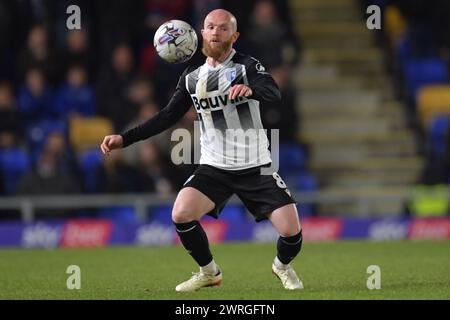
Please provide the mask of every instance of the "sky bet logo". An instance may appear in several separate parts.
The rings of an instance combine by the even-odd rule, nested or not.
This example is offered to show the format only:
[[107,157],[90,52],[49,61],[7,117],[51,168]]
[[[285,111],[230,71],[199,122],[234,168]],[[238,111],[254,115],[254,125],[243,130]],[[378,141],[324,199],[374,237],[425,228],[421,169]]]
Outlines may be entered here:
[[[192,99],[196,108],[197,111],[200,111],[201,109],[206,110],[221,110],[228,102],[229,96],[230,95],[226,94],[222,96],[217,96],[205,98],[198,99],[196,95],[192,95]],[[232,104],[236,104],[240,102],[245,101],[248,99],[244,97],[236,97],[235,99],[231,99],[230,102]]]

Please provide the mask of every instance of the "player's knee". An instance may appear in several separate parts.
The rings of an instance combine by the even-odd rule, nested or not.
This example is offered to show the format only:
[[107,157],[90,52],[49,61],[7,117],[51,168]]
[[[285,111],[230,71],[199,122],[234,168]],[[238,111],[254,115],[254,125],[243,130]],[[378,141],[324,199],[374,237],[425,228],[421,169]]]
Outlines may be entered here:
[[172,221],[175,223],[185,223],[190,222],[194,220],[196,220],[195,214],[191,212],[188,208],[186,208],[183,206],[177,206],[173,208],[172,213]]
[[301,230],[300,226],[298,225],[293,225],[287,224],[278,229],[279,234],[284,237],[291,237],[297,235]]

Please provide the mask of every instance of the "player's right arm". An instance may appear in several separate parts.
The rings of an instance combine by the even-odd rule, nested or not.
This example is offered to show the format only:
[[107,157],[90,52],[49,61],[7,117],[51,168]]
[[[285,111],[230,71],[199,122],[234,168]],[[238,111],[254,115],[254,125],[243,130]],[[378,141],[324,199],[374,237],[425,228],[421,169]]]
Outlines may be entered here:
[[121,134],[109,135],[105,137],[100,147],[102,152],[106,154],[115,149],[124,148],[138,141],[147,139],[164,131],[180,120],[189,109],[192,104],[190,96],[185,87],[185,80],[186,76],[189,72],[190,68],[188,67],[180,77],[176,90],[166,107],[164,108],[154,116],[145,122]]
[[103,154],[108,154],[111,150],[118,149],[123,147],[123,139],[121,135],[108,135],[107,137],[106,135],[100,147]]

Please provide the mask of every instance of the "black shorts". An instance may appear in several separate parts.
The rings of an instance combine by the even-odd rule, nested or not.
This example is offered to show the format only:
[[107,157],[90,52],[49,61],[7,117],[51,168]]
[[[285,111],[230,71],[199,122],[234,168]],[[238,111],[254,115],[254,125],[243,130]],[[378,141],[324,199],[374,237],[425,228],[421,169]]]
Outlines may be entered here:
[[297,202],[292,197],[284,182],[279,175],[275,172],[269,175],[261,175],[262,166],[258,167],[241,170],[222,170],[209,165],[200,165],[193,174],[186,182],[183,187],[191,187],[196,189],[204,194],[215,203],[215,208],[207,214],[215,218],[217,218],[231,196],[235,194],[239,197],[249,211],[255,218],[256,222],[267,219],[267,215],[276,209],[288,204]]

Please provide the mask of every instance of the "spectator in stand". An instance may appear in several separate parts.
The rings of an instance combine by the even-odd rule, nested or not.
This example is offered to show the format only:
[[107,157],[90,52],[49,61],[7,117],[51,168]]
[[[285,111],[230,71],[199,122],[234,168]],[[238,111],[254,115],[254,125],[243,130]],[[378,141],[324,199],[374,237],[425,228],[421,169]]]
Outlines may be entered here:
[[140,106],[147,102],[153,101],[154,98],[153,93],[154,91],[152,82],[145,76],[140,75],[133,79],[127,89],[127,93],[125,101],[126,103],[126,108],[123,115],[124,117],[123,121],[129,122],[136,118],[137,114],[138,116]]
[[129,164],[126,160],[122,152],[119,152],[111,157],[106,157],[101,166],[97,169],[96,176],[97,186],[96,191],[100,193],[123,193],[138,192],[138,182],[139,178],[137,169]]
[[[88,38],[93,41],[89,44],[96,46],[99,42],[97,37],[101,38],[104,36],[98,32],[98,26],[99,18],[103,13],[98,11],[106,7],[101,1],[83,0],[60,0],[56,1],[44,1],[48,11],[48,18],[44,21],[49,28],[49,33],[51,36],[52,42],[57,49],[64,51],[67,47],[67,35],[73,31],[67,29],[67,20],[69,16],[66,12],[68,7],[72,5],[77,5],[81,10],[81,31],[89,34]],[[37,2],[36,0],[31,2]]]
[[48,135],[45,142],[44,150],[54,156],[57,160],[58,165],[60,170],[65,173],[71,174],[77,179],[77,183],[79,184],[78,177],[81,177],[81,173],[77,163],[76,159],[72,150],[68,144],[65,136],[63,132],[55,130]]
[[[124,130],[128,130],[146,121],[155,115],[161,108],[155,103],[151,101],[149,101],[142,104],[139,110],[139,112],[136,118],[125,126]],[[171,148],[170,141],[171,143],[171,136],[170,131],[166,131],[152,138],[152,142],[156,144],[157,146],[165,156],[169,156]],[[130,146],[128,151],[124,155],[129,163],[133,165],[137,165],[138,157],[138,149],[139,144]]]
[[156,192],[162,195],[167,195],[174,191],[178,182],[176,170],[169,160],[164,157],[157,146],[151,142],[138,143],[137,154],[137,165],[131,165],[126,159],[123,152],[119,152],[111,157],[107,157],[101,166],[97,169],[97,184],[98,182],[97,192],[104,193],[118,193],[141,192]]
[[[22,195],[55,195],[59,194],[63,195],[79,193],[80,191],[80,186],[71,174],[66,173],[60,169],[60,165],[57,157],[49,151],[44,149],[39,158],[36,167],[30,172],[24,175],[19,182],[17,194]],[[71,210],[43,209],[36,211],[36,215],[40,218],[56,217],[60,218],[63,215],[69,215],[73,212]]]
[[20,78],[22,81],[27,70],[34,67],[40,68],[44,73],[46,78],[50,83],[55,84],[61,79],[58,60],[56,59],[56,55],[48,43],[48,35],[46,29],[41,25],[36,25],[29,31],[27,42],[27,46],[21,50],[18,60],[18,69]]
[[266,68],[271,69],[286,64],[294,64],[297,58],[296,40],[289,36],[288,28],[279,19],[278,14],[274,5],[270,0],[262,0],[256,3],[251,16],[249,28],[245,33],[246,41],[241,42],[246,44],[244,51],[249,54],[259,58]]
[[263,106],[261,109],[262,122],[266,124],[265,128],[272,129],[282,129],[279,132],[281,142],[294,142],[296,139],[296,134],[298,131],[298,125],[299,121],[296,109],[296,101],[297,91],[293,88],[288,66],[281,66],[271,70],[271,73],[280,90],[281,94],[283,98],[280,103],[275,106],[271,105]]
[[174,170],[170,165],[171,162],[164,159],[156,144],[149,142],[138,144],[138,183],[137,190],[140,192],[155,192],[163,196],[167,196],[174,192],[175,188],[170,177]]
[[36,68],[32,68],[26,72],[25,83],[21,87],[18,94],[18,109],[26,125],[49,119],[54,118],[53,109],[54,97],[52,91],[46,82],[45,77],[41,69]]
[[192,0],[174,0],[170,1],[162,0],[145,0],[146,26],[151,29],[156,31],[157,28],[163,23],[169,20],[174,19],[178,19],[183,20],[189,22],[191,17],[193,5]]
[[98,112],[99,114],[108,118],[113,122],[116,130],[120,131],[131,119],[126,120],[128,111],[126,110],[128,91],[128,89],[131,83],[136,77],[136,72],[134,59],[131,47],[125,44],[121,44],[114,48],[110,65],[104,67],[98,79],[97,93],[99,98]]
[[39,158],[36,167],[32,171],[28,173],[19,181],[18,194],[34,195],[55,194],[64,194],[77,193],[80,189],[75,179],[69,174],[61,170],[59,160],[56,155],[48,150],[44,149]]
[[1,82],[0,85],[0,149],[10,148],[18,144],[19,141],[22,136],[22,126],[20,117],[18,111],[17,113],[15,102],[12,85],[8,82]]
[[81,65],[85,67],[87,71],[89,78],[92,80],[96,73],[95,54],[90,50],[89,45],[88,33],[84,30],[72,30],[67,33],[66,38],[67,46],[63,55],[64,65],[64,71],[67,72],[70,66],[74,64]]
[[98,40],[100,49],[100,58],[107,60],[107,57],[113,49],[117,46],[118,42],[128,41],[132,46],[139,45],[138,41],[141,35],[145,16],[145,7],[144,0],[135,0],[131,1],[117,0],[110,0],[106,2],[100,1],[95,1],[99,15],[97,20],[99,33],[101,35]]
[[55,112],[60,119],[67,119],[73,117],[87,117],[95,115],[95,95],[92,86],[88,83],[88,79],[86,69],[80,65],[72,65],[67,72],[67,83],[58,90],[55,100]]

